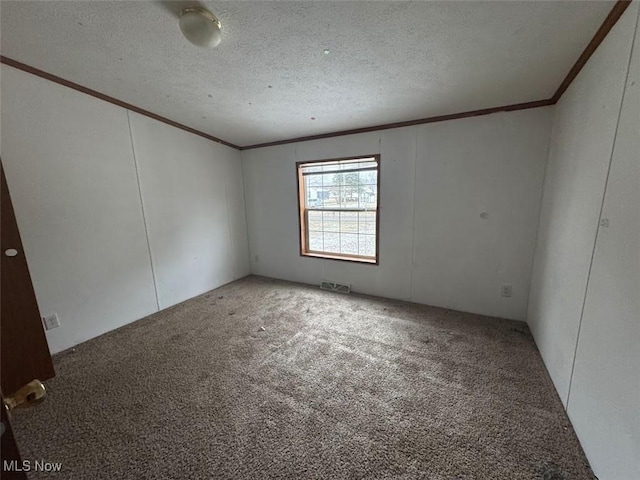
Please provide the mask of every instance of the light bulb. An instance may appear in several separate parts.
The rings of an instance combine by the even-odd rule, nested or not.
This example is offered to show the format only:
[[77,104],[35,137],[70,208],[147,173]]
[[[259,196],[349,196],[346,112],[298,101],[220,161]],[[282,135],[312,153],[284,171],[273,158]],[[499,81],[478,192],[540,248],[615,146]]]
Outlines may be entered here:
[[200,7],[189,7],[182,10],[179,22],[180,28],[184,36],[194,45],[205,48],[214,48],[222,41],[221,26],[219,21],[212,13],[205,9]]

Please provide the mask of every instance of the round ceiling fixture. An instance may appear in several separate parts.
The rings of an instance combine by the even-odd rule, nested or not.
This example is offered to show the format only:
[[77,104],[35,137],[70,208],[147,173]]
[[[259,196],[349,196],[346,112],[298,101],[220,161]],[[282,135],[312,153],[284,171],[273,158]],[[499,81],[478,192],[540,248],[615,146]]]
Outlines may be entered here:
[[205,48],[214,48],[221,42],[222,38],[220,21],[207,9],[197,6],[184,8],[181,12],[179,22],[180,29],[185,37],[194,45]]

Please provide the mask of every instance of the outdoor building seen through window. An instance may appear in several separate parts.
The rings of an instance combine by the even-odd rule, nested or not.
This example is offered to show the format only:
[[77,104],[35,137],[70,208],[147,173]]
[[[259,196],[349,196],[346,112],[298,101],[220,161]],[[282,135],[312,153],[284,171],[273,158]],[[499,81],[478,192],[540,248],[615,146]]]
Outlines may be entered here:
[[297,163],[298,175],[300,218],[300,242],[302,255],[374,263],[378,263],[378,247],[379,155],[346,159]]

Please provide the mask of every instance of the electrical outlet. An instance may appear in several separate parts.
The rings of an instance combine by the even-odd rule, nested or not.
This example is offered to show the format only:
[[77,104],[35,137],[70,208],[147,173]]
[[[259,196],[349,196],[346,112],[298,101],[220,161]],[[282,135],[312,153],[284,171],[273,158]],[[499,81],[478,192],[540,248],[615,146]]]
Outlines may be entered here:
[[501,289],[501,296],[504,297],[511,297],[512,295],[512,285],[510,284],[502,284]]
[[60,321],[57,314],[55,313],[54,313],[50,315],[43,317],[43,321],[46,330],[50,330],[55,328],[60,327]]

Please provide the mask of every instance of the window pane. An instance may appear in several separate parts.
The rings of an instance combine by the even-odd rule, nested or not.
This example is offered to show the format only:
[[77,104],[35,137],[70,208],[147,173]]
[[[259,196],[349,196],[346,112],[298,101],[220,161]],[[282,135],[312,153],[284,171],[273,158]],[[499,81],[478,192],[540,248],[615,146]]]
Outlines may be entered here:
[[366,171],[358,172],[359,178],[359,183],[363,185],[376,185],[377,183],[377,172],[376,170],[372,170],[370,171]]
[[323,230],[322,221],[322,212],[312,211],[308,211],[308,231],[317,231],[319,232]]
[[[376,172],[349,172],[345,173],[336,173],[320,175],[305,175],[305,207],[310,208],[347,209],[375,209],[377,205],[377,187],[376,183],[377,177]],[[362,174],[373,174],[363,178]],[[362,183],[364,181],[370,183]]]
[[328,232],[336,232],[336,233],[340,231],[339,212],[317,212],[322,214],[323,222],[323,231]]
[[323,251],[331,253],[340,253],[340,233],[324,233],[324,244]]
[[307,208],[316,208],[322,205],[324,199],[326,195],[325,190],[322,186],[322,179],[320,175],[309,175],[305,177],[305,193],[306,195],[305,204]]
[[314,251],[319,251],[319,252],[323,251],[323,232],[317,232],[309,231],[309,242],[308,249]]
[[308,175],[304,177],[305,181],[307,187],[311,186],[316,187],[321,187],[322,185],[322,179],[320,175]]
[[371,256],[371,257],[375,256],[375,235],[358,235],[359,247],[359,255],[367,256]]
[[330,174],[322,174],[321,176],[322,186],[325,187],[329,187],[335,184],[334,179],[334,174],[328,173]]
[[359,212],[358,215],[359,219],[358,220],[359,227],[358,232],[362,234],[376,234],[376,211],[371,212]]
[[358,212],[340,212],[340,233],[358,233]]
[[341,253],[346,254],[358,255],[358,235],[354,234],[342,233],[341,236]]

